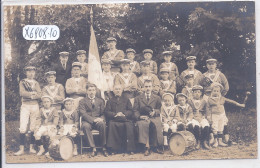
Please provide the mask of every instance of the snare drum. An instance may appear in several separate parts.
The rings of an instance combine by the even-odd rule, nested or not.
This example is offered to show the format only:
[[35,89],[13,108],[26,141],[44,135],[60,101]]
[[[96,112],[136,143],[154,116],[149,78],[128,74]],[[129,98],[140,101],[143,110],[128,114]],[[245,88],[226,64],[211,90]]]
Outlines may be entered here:
[[169,138],[169,144],[171,152],[176,155],[181,155],[185,153],[190,152],[195,149],[196,144],[196,140],[194,135],[191,132],[187,131],[178,131],[180,132],[176,132],[172,133],[170,137]]
[[72,138],[71,138],[67,136],[57,136],[52,139],[48,149],[49,149],[49,155],[55,159],[59,159],[66,160],[70,159],[73,155],[73,151],[74,145],[73,147],[73,142]]

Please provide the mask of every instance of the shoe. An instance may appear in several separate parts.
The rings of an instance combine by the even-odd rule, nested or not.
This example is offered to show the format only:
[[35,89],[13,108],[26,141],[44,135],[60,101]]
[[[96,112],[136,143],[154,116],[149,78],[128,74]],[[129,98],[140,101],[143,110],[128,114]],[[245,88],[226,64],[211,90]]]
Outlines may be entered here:
[[229,134],[225,134],[224,137],[223,142],[227,144],[229,141]]
[[49,152],[48,152],[44,155],[46,156],[50,156]]
[[91,157],[95,157],[97,155],[97,151],[92,151],[92,153],[90,155]]
[[198,150],[200,149],[200,141],[198,139],[195,149]]
[[134,152],[130,152],[129,155],[134,155]]
[[203,143],[203,147],[208,150],[210,149],[210,147],[207,142],[208,141],[204,141]]
[[33,144],[30,144],[30,146],[29,153],[36,154],[37,153],[35,149],[33,148]]
[[108,152],[105,150],[103,150],[103,155],[106,157],[108,157]]
[[209,140],[209,145],[213,145],[214,143],[214,137],[213,133],[210,133]]
[[218,138],[218,145],[222,147],[227,147],[228,145],[223,142],[222,139],[223,138]]
[[39,153],[38,151],[37,156],[39,156],[43,155],[43,154],[45,151],[43,145],[41,145],[40,148]]
[[218,140],[216,139],[215,138],[214,143],[212,146],[213,148],[217,148],[218,146]]
[[25,146],[21,145],[20,145],[19,149],[20,147],[19,151],[18,151],[15,153],[14,154],[15,156],[19,156],[24,154],[24,147]]
[[154,152],[158,153],[159,154],[163,154],[164,152],[164,151],[158,148],[156,148]]
[[150,152],[148,148],[147,148],[144,153],[144,156],[149,156],[150,154]]

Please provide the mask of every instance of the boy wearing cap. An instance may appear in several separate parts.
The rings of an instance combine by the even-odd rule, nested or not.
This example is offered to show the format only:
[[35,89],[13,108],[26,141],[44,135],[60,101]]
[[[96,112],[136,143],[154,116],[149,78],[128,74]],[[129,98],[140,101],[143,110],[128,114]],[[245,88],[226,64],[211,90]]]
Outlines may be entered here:
[[175,80],[178,75],[179,77],[179,73],[178,68],[175,63],[171,62],[172,56],[172,51],[165,51],[161,54],[164,56],[165,63],[164,61],[160,66],[160,70],[162,68],[168,68],[170,73],[170,78],[171,80]]
[[104,59],[109,59],[111,60],[113,64],[112,65],[111,71],[114,72],[120,72],[120,66],[119,68],[120,61],[122,58],[123,60],[125,56],[124,51],[120,50],[119,51],[116,47],[117,42],[116,38],[112,37],[109,37],[106,41],[107,48],[110,49],[104,53],[101,59],[101,60]]
[[132,101],[132,105],[133,103],[133,98],[135,97],[135,93],[137,89],[137,78],[135,74],[131,72],[130,71],[130,60],[126,59],[122,59],[121,61],[121,65],[122,73],[119,73],[115,76],[114,85],[121,85],[123,87],[123,91],[122,96],[128,98]]
[[[35,78],[35,74],[36,68],[32,66],[28,66],[24,69],[26,76],[26,78],[19,82],[19,91],[21,98],[22,103],[20,111],[20,129],[19,127],[20,135],[20,142],[19,151],[14,154],[16,155],[20,155],[24,154],[25,136],[26,133],[30,133],[30,153],[36,153],[36,152],[33,147],[35,139],[34,138],[33,134],[37,125],[39,121],[39,116],[40,116],[38,100],[40,99],[41,95],[41,89],[39,83],[33,78]],[[28,123],[29,125],[29,131],[28,128]]]
[[79,125],[79,115],[77,111],[75,110],[73,110],[73,101],[75,101],[71,98],[67,98],[63,100],[64,106],[65,107],[62,111],[60,118],[60,122],[59,124],[60,128],[58,134],[61,135],[68,136],[66,135],[73,137],[74,147],[73,155],[78,155],[77,149],[78,139],[78,135],[77,137]]
[[187,128],[188,131],[193,132],[192,125],[191,120],[192,122],[193,116],[193,114],[191,106],[187,103],[187,101],[188,97],[184,94],[182,93],[178,93],[176,94],[177,102],[178,102],[177,106],[180,116],[180,118],[177,124],[177,130],[179,131],[183,131]]
[[75,75],[71,78],[67,80],[65,88],[66,90],[66,92],[69,96],[70,97],[74,99],[74,108],[77,109],[79,101],[83,98],[85,97],[86,91],[86,86],[87,82],[86,78],[82,77],[81,74],[81,63],[79,62],[74,62],[72,65],[72,70],[74,74]]
[[102,59],[101,61],[103,73],[103,77],[104,81],[103,84],[104,84],[103,86],[105,98],[105,100],[111,99],[113,95],[112,93],[114,84],[114,79],[116,74],[112,72],[111,71],[111,64],[112,64],[111,60],[107,59]]
[[160,96],[161,96],[165,93],[170,93],[174,95],[176,94],[176,82],[172,80],[171,81],[169,75],[170,73],[168,68],[163,68],[161,69],[160,70],[160,78],[161,76],[160,85]]
[[168,146],[167,136],[171,134],[170,133],[178,131],[177,130],[177,124],[180,119],[180,116],[179,111],[177,107],[174,102],[174,97],[173,95],[169,93],[166,93],[162,95],[162,100],[161,115],[161,119],[163,126],[163,132],[164,142],[164,146]]
[[[206,102],[202,97],[202,95],[203,87],[199,85],[195,85],[192,89],[192,97],[188,102],[191,107],[193,111],[193,119],[191,122],[193,126],[194,134],[197,142],[196,149],[199,149],[200,147],[200,142],[202,142],[202,144],[205,149],[209,149],[208,141],[209,139],[209,128],[210,126],[208,120],[206,119],[208,111],[208,107]],[[201,135],[200,133],[201,131]]]
[[[225,75],[217,69],[217,60],[215,59],[209,59],[205,61],[208,69],[208,71],[203,74],[203,79],[201,83],[205,90],[207,90],[211,83],[215,83],[215,82],[219,83],[223,86],[222,95],[225,96],[229,90],[229,84],[227,79]],[[206,80],[209,80],[209,84],[208,82],[202,82]]]
[[148,62],[149,62],[150,69],[151,73],[156,75],[158,70],[157,65],[157,63],[156,62],[152,60],[153,52],[151,49],[145,49],[144,51],[143,49],[144,60]]
[[194,85],[198,85],[203,77],[201,72],[199,70],[195,69],[196,63],[196,56],[188,56],[186,59],[188,68],[181,73],[180,78],[178,81],[178,85],[181,86],[185,85],[186,81],[186,80],[185,76],[189,75],[193,75],[194,81]]
[[86,52],[85,50],[79,50],[76,52],[77,56],[77,61],[81,63],[81,76],[85,77],[87,80],[88,76],[88,63],[86,63],[86,57],[87,59]]
[[153,85],[153,90],[152,92],[157,95],[158,95],[158,94],[160,90],[160,81],[156,75],[151,73],[150,66],[150,62],[148,61],[143,61],[139,64],[141,64],[142,74],[138,79],[137,82],[138,87],[138,91],[139,93],[143,93],[144,85],[144,81],[147,80],[151,80]]
[[52,97],[54,101],[53,102],[52,106],[56,108],[58,111],[59,113],[61,110],[62,102],[65,97],[65,90],[63,86],[63,85],[60,84],[55,82],[56,80],[56,72],[54,71],[48,71],[50,72],[46,72],[45,74],[48,84],[42,90],[42,95],[44,95]]
[[227,102],[235,105],[239,107],[244,108],[245,106],[245,104],[241,104],[233,100],[226,98],[223,95],[222,97],[223,89],[224,89],[222,85],[218,83],[212,83],[211,88],[212,89],[210,97],[208,98],[208,102],[209,112],[207,116],[207,118],[212,124],[212,129],[214,136],[214,142],[213,147],[224,146],[224,147],[228,145],[223,142],[223,132],[225,123],[227,119],[226,116],[225,112],[224,103]]
[[126,57],[131,61],[130,64],[130,71],[134,73],[135,73],[136,76],[139,76],[140,74],[140,66],[138,62],[134,60],[136,52],[134,49],[130,48],[129,47],[126,51]]
[[[40,118],[41,122],[37,129],[35,130],[37,130],[34,135],[36,140],[36,145],[41,147],[38,153],[37,154],[38,156],[42,155],[45,151],[43,144],[47,144],[49,143],[49,139],[45,136],[49,136],[51,140],[57,133],[57,127],[59,120],[59,115],[55,107],[52,107],[53,98],[49,96],[42,96],[41,98],[43,107],[40,110]],[[49,155],[49,152],[47,152],[46,155]]]
[[64,51],[59,53],[59,61],[53,65],[52,66],[54,71],[56,71],[56,82],[62,84],[64,87],[66,82],[71,76],[71,62],[69,60],[69,52],[66,52]]
[[192,89],[194,85],[194,78],[193,74],[187,74],[185,77],[185,85],[183,89],[182,88],[182,93],[186,95],[189,99],[192,97]]

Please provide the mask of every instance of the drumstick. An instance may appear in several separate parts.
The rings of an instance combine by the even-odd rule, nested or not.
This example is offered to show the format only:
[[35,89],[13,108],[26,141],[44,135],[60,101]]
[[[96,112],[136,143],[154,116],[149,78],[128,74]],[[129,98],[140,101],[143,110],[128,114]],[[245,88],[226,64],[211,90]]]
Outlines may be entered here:
[[248,99],[248,96],[252,94],[250,93],[252,92],[248,91],[247,90],[246,95],[244,99],[243,104],[247,104],[246,103]]

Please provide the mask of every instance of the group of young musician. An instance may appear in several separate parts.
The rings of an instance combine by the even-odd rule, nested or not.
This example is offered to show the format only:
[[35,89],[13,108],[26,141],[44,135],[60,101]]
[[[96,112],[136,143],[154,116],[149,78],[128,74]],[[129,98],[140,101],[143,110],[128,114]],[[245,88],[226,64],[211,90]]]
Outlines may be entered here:
[[[57,135],[73,137],[74,146],[73,156],[78,154],[79,130],[83,131],[85,140],[92,149],[90,154],[91,158],[97,155],[96,145],[91,130],[99,130],[98,136],[104,157],[121,152],[133,154],[141,148],[146,157],[153,151],[162,154],[168,145],[168,139],[171,134],[178,131],[190,131],[196,137],[196,149],[204,148],[209,150],[211,147],[226,146],[229,140],[227,125],[228,121],[223,103],[227,102],[243,108],[245,105],[224,97],[229,89],[229,84],[224,74],[217,69],[217,60],[213,58],[206,60],[207,72],[203,73],[196,69],[196,56],[186,56],[187,68],[180,74],[175,63],[171,61],[173,53],[167,50],[162,53],[165,61],[158,67],[157,63],[152,60],[153,52],[150,48],[143,50],[144,61],[140,62],[135,61],[136,50],[130,48],[126,50],[126,54],[116,48],[117,39],[111,37],[106,40],[109,51],[105,52],[101,59],[104,82],[103,88],[97,88],[95,84],[88,82],[88,68],[86,51],[82,50],[77,51],[77,61],[70,63],[68,52],[60,52],[59,60],[45,75],[48,84],[41,89],[40,85],[35,79],[36,67],[28,66],[24,68],[26,76],[19,84],[22,104],[20,114],[20,149],[14,155],[24,155],[25,135],[30,134],[30,147],[29,152],[39,155],[48,155],[48,143]],[[36,145],[39,151],[34,150]],[[177,93],[178,89],[182,92]]]

